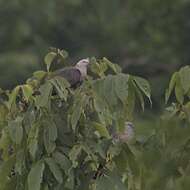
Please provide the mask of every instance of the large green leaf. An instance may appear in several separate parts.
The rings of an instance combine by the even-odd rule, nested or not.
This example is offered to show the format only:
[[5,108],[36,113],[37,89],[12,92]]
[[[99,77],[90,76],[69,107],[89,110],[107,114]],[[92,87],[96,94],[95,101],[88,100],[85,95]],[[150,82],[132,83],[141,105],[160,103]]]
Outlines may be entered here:
[[15,120],[11,121],[9,121],[8,126],[8,128],[11,140],[18,145],[20,144],[23,138],[23,131],[22,122],[23,118],[21,117],[17,117]]
[[49,106],[51,93],[52,93],[53,88],[52,84],[48,81],[40,87],[39,92],[40,90],[40,95],[36,97],[36,106],[40,107],[44,107],[48,108]]
[[39,190],[41,189],[41,185],[43,177],[43,175],[45,167],[44,162],[41,160],[39,161],[33,165],[28,175],[28,190]]
[[115,77],[115,91],[117,96],[123,103],[124,105],[126,102],[126,101],[128,93],[128,85],[129,75],[126,75],[121,73],[116,76]]

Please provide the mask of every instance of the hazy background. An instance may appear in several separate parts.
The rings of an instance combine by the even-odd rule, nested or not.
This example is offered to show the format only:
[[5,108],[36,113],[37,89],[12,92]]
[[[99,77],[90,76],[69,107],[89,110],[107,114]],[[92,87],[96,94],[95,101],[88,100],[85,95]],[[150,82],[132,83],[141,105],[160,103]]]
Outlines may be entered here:
[[151,82],[153,98],[154,109],[160,109],[164,98],[164,92],[169,80],[171,73],[181,66],[190,63],[190,0],[87,0],[0,0],[0,87],[4,89],[13,87],[25,81],[27,77],[31,76],[32,72],[42,67],[43,63],[43,58],[50,46],[57,47],[68,51],[73,60],[77,60],[89,56],[95,56],[99,57],[104,56],[121,65],[125,72],[133,74],[137,74],[146,78]]

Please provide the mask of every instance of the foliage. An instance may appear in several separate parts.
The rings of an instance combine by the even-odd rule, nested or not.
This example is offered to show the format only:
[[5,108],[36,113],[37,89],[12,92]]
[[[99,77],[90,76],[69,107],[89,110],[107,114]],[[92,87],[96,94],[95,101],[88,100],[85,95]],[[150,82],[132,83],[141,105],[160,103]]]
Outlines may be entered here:
[[176,103],[172,103],[172,105],[167,109],[171,115],[172,116],[179,115],[180,119],[186,121],[190,122],[190,67],[188,66],[184,66],[186,67],[182,67],[178,72],[176,72],[172,75],[169,87],[166,92],[166,103],[174,90],[175,92],[175,96],[177,101]]
[[121,190],[138,186],[137,181],[140,175],[140,171],[136,165],[136,161],[129,142],[122,143],[114,141],[114,132],[124,132],[125,121],[133,121],[133,114],[136,102],[140,103],[144,110],[144,98],[150,99],[150,87],[148,82],[144,78],[122,73],[120,67],[114,64],[105,58],[96,60],[95,57],[91,59],[90,74],[82,84],[77,88],[72,88],[68,82],[62,77],[52,75],[52,64],[55,64],[54,58],[62,59],[66,58],[64,52],[59,50],[50,52],[45,58],[45,62],[47,67],[47,72],[43,71],[39,71],[34,73],[32,78],[28,79],[26,84],[17,86],[11,91],[1,91],[0,118],[1,134],[0,143],[2,162],[0,169],[0,190],[6,190],[10,189],[21,190],[51,190],[68,189],[72,190],[87,189],[96,190],[106,189]]

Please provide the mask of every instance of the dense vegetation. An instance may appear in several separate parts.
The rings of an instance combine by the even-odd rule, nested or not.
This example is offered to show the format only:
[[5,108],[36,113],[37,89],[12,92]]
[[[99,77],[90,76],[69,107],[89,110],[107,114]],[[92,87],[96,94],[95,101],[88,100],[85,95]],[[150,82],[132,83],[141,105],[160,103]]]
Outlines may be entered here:
[[114,134],[122,134],[125,129],[125,121],[135,123],[134,112],[135,108],[143,111],[146,102],[151,103],[149,82],[140,77],[122,73],[120,67],[105,58],[100,59],[92,58],[88,76],[82,84],[76,88],[72,88],[64,78],[59,76],[50,77],[56,64],[67,65],[66,59],[67,55],[65,51],[53,50],[45,56],[45,63],[48,71],[37,71],[22,85],[17,86],[11,91],[0,91],[0,120],[1,132],[0,145],[1,153],[0,176],[0,190],[78,190],[104,190],[108,189],[113,190],[148,190],[157,189],[188,190],[190,178],[189,161],[189,139],[190,130],[189,126],[190,110],[189,102],[190,90],[190,67],[188,66],[182,68],[172,76],[166,95],[166,103],[174,90],[177,102],[170,105],[160,118],[151,127],[146,129],[135,127],[136,138],[124,141],[116,138]]

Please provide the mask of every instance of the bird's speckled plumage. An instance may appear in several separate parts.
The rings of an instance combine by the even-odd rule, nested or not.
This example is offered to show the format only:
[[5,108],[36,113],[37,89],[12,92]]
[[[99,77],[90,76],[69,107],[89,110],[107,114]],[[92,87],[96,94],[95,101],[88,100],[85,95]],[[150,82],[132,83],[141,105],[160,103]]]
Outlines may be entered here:
[[134,136],[135,136],[134,127],[133,123],[129,122],[125,122],[125,128],[123,133],[119,133],[114,135],[114,141],[117,142],[131,142],[129,141],[133,140]]

